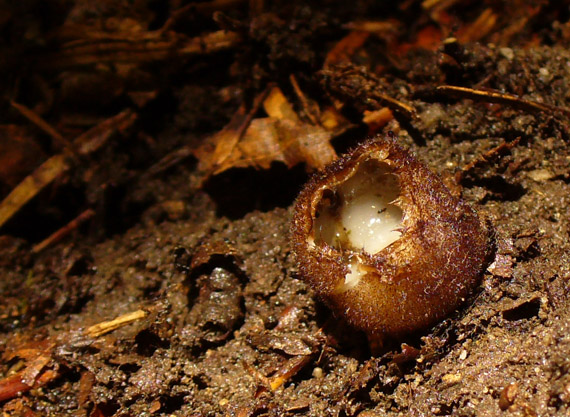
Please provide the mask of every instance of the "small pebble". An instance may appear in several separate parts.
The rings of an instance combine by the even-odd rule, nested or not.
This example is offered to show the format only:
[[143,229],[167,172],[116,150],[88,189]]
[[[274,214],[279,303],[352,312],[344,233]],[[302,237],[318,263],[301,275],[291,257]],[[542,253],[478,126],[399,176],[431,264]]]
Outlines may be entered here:
[[513,60],[514,56],[514,53],[512,49],[507,47],[501,47],[499,51],[503,57],[510,61]]
[[321,378],[323,375],[323,369],[319,367],[315,367],[313,370],[312,375],[315,378]]
[[505,387],[502,391],[500,395],[499,402],[499,408],[504,411],[510,407],[514,402],[516,396],[518,392],[518,384],[514,383],[511,383]]

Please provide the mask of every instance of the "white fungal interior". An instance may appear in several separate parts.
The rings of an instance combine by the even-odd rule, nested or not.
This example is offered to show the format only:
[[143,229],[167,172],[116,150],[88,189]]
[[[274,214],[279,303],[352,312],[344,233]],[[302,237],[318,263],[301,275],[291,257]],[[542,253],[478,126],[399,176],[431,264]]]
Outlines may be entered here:
[[348,263],[349,271],[345,276],[345,280],[343,284],[342,290],[347,290],[353,288],[357,286],[363,276],[364,276],[365,272],[362,268],[362,264],[361,264],[356,256],[351,256],[353,257],[349,257],[349,265]]
[[398,198],[400,191],[398,180],[389,165],[375,160],[368,160],[360,164],[352,176],[334,189],[326,190],[317,208],[314,226],[316,244],[325,243],[343,252],[350,254],[348,260],[350,272],[346,276],[344,285],[346,289],[356,286],[365,273],[362,268],[356,253],[364,251],[370,254],[376,254],[399,238],[401,234],[399,230],[402,220],[402,210],[393,203]]

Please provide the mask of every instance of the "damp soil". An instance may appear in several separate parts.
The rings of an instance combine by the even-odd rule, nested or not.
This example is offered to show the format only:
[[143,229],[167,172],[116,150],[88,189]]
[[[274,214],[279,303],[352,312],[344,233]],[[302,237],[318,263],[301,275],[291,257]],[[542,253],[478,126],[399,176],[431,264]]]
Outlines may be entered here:
[[[348,327],[314,297],[314,293],[298,276],[289,233],[294,198],[308,177],[302,164],[291,169],[277,162],[269,170],[233,169],[199,182],[196,161],[191,158],[145,181],[121,183],[120,204],[110,204],[104,212],[104,231],[85,228],[39,254],[32,254],[33,237],[3,238],[0,259],[0,291],[3,303],[0,319],[0,375],[5,378],[27,366],[24,346],[43,346],[39,356],[46,359],[32,380],[47,369],[57,372],[48,382],[0,403],[6,414],[94,416],[432,416],[570,416],[570,157],[567,114],[558,111],[546,112],[481,101],[424,94],[418,86],[434,85],[453,74],[471,87],[481,81],[488,87],[554,106],[568,106],[570,52],[553,28],[552,34],[551,44],[502,47],[482,42],[464,45],[462,69],[442,65],[438,51],[412,53],[387,76],[376,78],[384,93],[414,106],[419,117],[405,123],[398,117],[397,141],[410,149],[490,222],[495,232],[496,255],[474,295],[452,316],[433,328],[404,340],[387,341],[384,350],[373,354],[364,335]],[[209,106],[191,99],[218,89],[213,83],[203,86],[178,82],[168,118],[149,129],[157,141],[174,147],[186,140],[197,142],[223,127],[235,109],[231,101]],[[270,77],[271,71],[312,70],[316,45],[327,46],[334,33],[312,38],[295,59],[294,40],[274,39],[275,45],[291,47],[278,56],[286,62],[277,70],[274,49],[249,85],[253,89]],[[366,129],[356,126],[333,143],[341,152],[367,139]],[[141,311],[139,318],[95,337],[91,326]],[[315,34],[334,13],[313,16],[302,14],[295,19]],[[459,178],[456,173],[503,143],[518,142],[506,152],[477,164]],[[346,116],[354,118],[362,103],[357,93],[347,105]],[[307,75],[315,91],[323,87],[322,76],[316,73]],[[373,40],[366,53],[379,61]],[[277,22],[263,26],[263,30],[284,30]],[[239,67],[249,62],[245,53]],[[202,71],[212,63],[204,59]],[[115,154],[109,150],[110,167]]]

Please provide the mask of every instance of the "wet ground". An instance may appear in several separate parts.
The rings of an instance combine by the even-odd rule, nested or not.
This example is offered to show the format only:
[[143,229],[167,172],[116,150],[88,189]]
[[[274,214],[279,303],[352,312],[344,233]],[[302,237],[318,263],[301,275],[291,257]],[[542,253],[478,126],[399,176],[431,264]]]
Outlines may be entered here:
[[[118,211],[99,212],[108,228],[103,232],[86,227],[39,254],[31,253],[32,242],[24,236],[1,238],[0,289],[3,304],[0,318],[1,388],[5,390],[11,375],[18,374],[28,387],[23,394],[8,396],[1,405],[5,415],[139,416],[431,416],[570,416],[570,245],[569,241],[570,153],[568,146],[568,87],[570,83],[570,55],[554,24],[549,44],[499,46],[483,42],[462,45],[462,61],[450,67],[441,58],[440,51],[413,51],[390,71],[370,77],[390,97],[413,106],[418,117],[408,118],[400,113],[377,134],[395,131],[401,144],[408,147],[494,226],[496,255],[474,296],[456,313],[432,329],[402,341],[389,341],[384,351],[373,357],[365,336],[343,324],[319,301],[297,274],[289,233],[294,198],[308,177],[302,164],[291,167],[276,161],[269,169],[233,168],[202,181],[198,161],[191,157],[142,181],[125,182]],[[218,100],[211,109],[196,99],[220,88],[189,83],[178,91],[168,121],[153,130],[153,139],[174,149],[182,143],[199,143],[221,128],[235,109],[225,110]],[[339,93],[344,79],[314,73],[313,89],[323,88],[316,96],[324,103],[327,94],[343,97],[345,115],[354,124],[332,141],[339,153],[367,139],[369,132],[358,123],[364,88],[360,78],[352,84],[351,100]],[[451,84],[452,74],[458,84],[515,94],[528,102],[549,105],[551,110],[481,98],[458,98],[432,91],[436,85]],[[331,14],[306,19],[306,30],[318,31],[319,23]],[[366,51],[379,66],[376,45],[373,41]],[[115,148],[107,152],[120,168],[120,151]],[[116,319],[121,323],[111,328],[90,327]],[[251,83],[263,83],[268,76],[261,70]],[[312,58],[300,53],[299,62],[312,62]],[[364,51],[357,59],[369,62]],[[332,75],[345,71],[331,67]],[[222,121],[211,122],[221,113]]]

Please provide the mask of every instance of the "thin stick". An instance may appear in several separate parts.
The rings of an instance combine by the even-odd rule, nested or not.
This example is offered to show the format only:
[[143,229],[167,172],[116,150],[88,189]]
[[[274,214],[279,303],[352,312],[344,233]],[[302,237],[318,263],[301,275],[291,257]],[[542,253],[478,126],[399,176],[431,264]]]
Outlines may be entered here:
[[80,40],[63,45],[58,51],[43,58],[40,63],[42,67],[50,69],[59,70],[72,67],[107,63],[111,64],[122,63],[130,64],[161,61],[185,56],[207,54],[230,48],[238,44],[241,40],[241,36],[236,32],[220,30],[200,36],[188,39],[149,38],[131,39],[127,38],[121,39],[107,38],[109,39]]
[[479,90],[463,87],[447,85],[437,86],[435,91],[456,98],[466,98],[476,100],[510,105],[514,107],[527,110],[547,112],[558,111],[570,116],[570,110],[565,108],[558,107],[523,99],[515,95],[493,91]]
[[120,316],[114,319],[109,321],[105,321],[89,327],[85,331],[85,335],[92,337],[98,337],[115,330],[119,328],[146,317],[148,313],[143,310],[138,310]]
[[32,249],[32,253],[38,253],[42,251],[53,244],[58,242],[61,240],[71,232],[79,227],[83,223],[95,215],[95,211],[92,209],[87,209],[74,219],[64,226],[52,234],[41,242],[35,245]]
[[69,169],[70,165],[67,160],[64,154],[59,154],[53,156],[47,160],[29,175],[8,194],[0,204],[0,227],[3,225],[23,206],[35,196],[44,188],[63,173]]
[[[72,164],[65,152],[60,154],[54,155],[44,162],[16,186],[0,203],[0,228],[28,202],[67,170],[71,168]],[[95,126],[75,139],[74,144],[76,147],[79,155],[87,155],[103,146],[113,133],[126,130],[136,121],[137,115],[129,109],[127,109]]]
[[[295,93],[301,102],[307,116],[311,121],[315,125],[320,125],[320,122],[317,116],[320,111],[317,105],[311,106],[311,104],[300,87],[295,76],[292,73],[289,78],[292,85]],[[317,115],[313,114],[317,111]]]
[[520,141],[521,137],[516,137],[513,141],[509,142],[504,142],[493,148],[481,155],[476,158],[469,163],[464,166],[461,170],[456,172],[455,176],[455,180],[458,185],[464,177],[473,169],[477,166],[481,165],[490,161],[496,158],[515,147]]
[[24,105],[23,105],[11,100],[10,102],[11,106],[17,110],[26,118],[55,140],[58,143],[70,151],[74,154],[76,153],[73,144],[69,140],[65,138],[50,124],[40,116],[36,113]]

